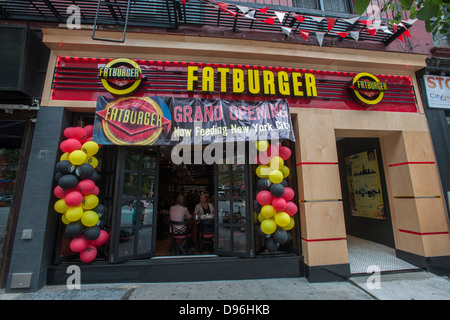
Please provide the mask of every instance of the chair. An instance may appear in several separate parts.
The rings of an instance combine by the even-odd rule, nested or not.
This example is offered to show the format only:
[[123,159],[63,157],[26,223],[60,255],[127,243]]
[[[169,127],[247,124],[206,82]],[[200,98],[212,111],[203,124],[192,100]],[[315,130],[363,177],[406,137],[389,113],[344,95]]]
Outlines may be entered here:
[[204,220],[200,220],[198,233],[200,244],[199,249],[200,247],[200,253],[201,253],[206,245],[211,245],[209,249],[210,252],[214,252],[215,229],[214,226],[214,219],[202,219]]
[[191,254],[193,250],[192,241],[192,233],[188,226],[188,221],[183,221],[179,222],[170,220],[170,231],[172,236],[172,240],[170,252],[171,255],[176,253],[178,250],[178,254]]

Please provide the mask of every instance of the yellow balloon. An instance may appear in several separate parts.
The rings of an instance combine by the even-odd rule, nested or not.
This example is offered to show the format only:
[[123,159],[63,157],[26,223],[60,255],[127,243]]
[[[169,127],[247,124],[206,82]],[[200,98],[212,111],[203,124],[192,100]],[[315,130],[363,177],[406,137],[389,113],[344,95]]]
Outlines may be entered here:
[[260,212],[258,215],[258,221],[261,222],[265,220],[265,218]]
[[262,151],[262,152],[267,150],[269,146],[269,142],[266,140],[262,140],[260,141],[256,141],[256,146],[257,150]]
[[83,197],[82,204],[81,203],[82,208],[86,210],[90,210],[94,208],[98,205],[99,201],[98,197],[92,194],[90,194]]
[[81,150],[87,154],[87,155],[92,156],[96,154],[98,152],[99,148],[98,144],[96,142],[92,141],[88,141],[83,144]]
[[272,170],[269,175],[269,180],[273,183],[278,183],[282,182],[283,178],[283,175],[281,171],[277,170]]
[[99,220],[98,214],[96,212],[89,210],[87,211],[85,211],[82,216],[81,219],[82,224],[88,227],[92,227],[92,226],[96,225]]
[[93,168],[96,168],[98,165],[98,161],[96,157],[92,156],[87,156],[85,162],[86,163],[87,163],[91,164]]
[[64,213],[68,210],[69,206],[66,205],[64,199],[60,199],[56,201],[54,205],[54,209],[59,213]]
[[65,214],[65,218],[69,221],[71,221],[71,222],[79,220],[82,216],[84,211],[82,207],[81,206],[78,206],[74,207],[69,207]]
[[274,156],[270,161],[270,163],[269,165],[271,169],[276,170],[282,170],[280,169],[284,167],[284,162],[282,158],[278,156]]
[[75,150],[71,152],[69,156],[69,160],[72,164],[76,165],[80,165],[84,163],[86,159],[86,153],[80,150]]
[[64,213],[61,217],[62,222],[66,225],[67,225],[72,221],[67,220],[67,218],[66,218]]
[[290,221],[288,225],[282,227],[283,229],[288,231],[289,230],[290,230],[295,226],[295,222],[293,218],[291,217],[290,216]]
[[264,205],[261,209],[261,214],[265,219],[269,219],[270,218],[276,214],[276,210],[274,209],[272,205]]
[[281,173],[282,171],[283,177],[284,178],[288,177],[290,173],[290,169],[286,166],[284,166],[280,169]]
[[275,215],[275,221],[278,226],[282,227],[287,226],[290,222],[291,217],[285,212],[280,212]]
[[261,229],[263,233],[267,234],[271,234],[276,231],[277,226],[276,222],[272,219],[265,219],[265,220],[261,222]]
[[66,152],[62,154],[60,158],[60,161],[67,160],[69,160],[69,157],[70,153],[68,152]]
[[261,178],[266,178],[268,177],[270,172],[271,172],[270,168],[266,165],[261,165],[257,167],[256,172],[257,176]]

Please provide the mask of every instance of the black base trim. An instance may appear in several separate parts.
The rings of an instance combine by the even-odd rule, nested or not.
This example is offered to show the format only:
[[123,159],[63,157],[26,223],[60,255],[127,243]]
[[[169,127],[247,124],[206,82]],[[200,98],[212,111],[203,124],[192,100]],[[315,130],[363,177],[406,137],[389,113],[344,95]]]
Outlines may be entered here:
[[304,274],[309,282],[326,282],[343,281],[347,281],[350,276],[350,265],[348,264],[323,265],[319,266],[309,266],[305,264],[304,266],[305,270]]
[[440,276],[450,275],[450,256],[443,256],[425,257],[411,253],[396,249],[396,256],[401,259],[418,267],[422,269],[437,275]]
[[[197,281],[232,280],[301,277],[300,256],[291,256],[248,259],[229,257],[181,258],[165,258],[129,261],[125,263],[115,264],[100,261],[89,264],[78,263],[81,271],[81,284],[104,283],[117,283],[174,282]],[[64,263],[57,266],[49,266],[47,276],[47,285],[66,284],[68,278],[71,274],[66,273],[68,266],[76,263]]]

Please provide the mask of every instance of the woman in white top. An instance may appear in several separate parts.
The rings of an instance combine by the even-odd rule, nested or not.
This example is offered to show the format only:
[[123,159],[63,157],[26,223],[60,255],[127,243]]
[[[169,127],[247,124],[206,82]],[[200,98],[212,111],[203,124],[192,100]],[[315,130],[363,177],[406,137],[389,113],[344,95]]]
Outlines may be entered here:
[[197,214],[200,217],[204,215],[213,216],[214,214],[214,209],[212,204],[208,202],[208,194],[206,193],[202,193],[200,196],[200,203],[196,205],[196,206],[194,211],[197,218]]

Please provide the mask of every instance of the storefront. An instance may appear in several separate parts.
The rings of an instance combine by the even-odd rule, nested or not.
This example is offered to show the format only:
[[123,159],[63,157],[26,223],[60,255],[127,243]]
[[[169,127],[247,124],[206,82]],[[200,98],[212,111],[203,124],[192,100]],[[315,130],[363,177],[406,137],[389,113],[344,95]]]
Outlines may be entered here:
[[[46,231],[33,242],[20,244],[24,247],[13,256],[7,283],[27,272],[30,280],[28,289],[45,283],[66,283],[67,267],[72,264],[80,265],[83,283],[203,280],[304,276],[311,281],[333,281],[347,279],[350,275],[347,241],[348,231],[395,248],[397,257],[436,273],[449,264],[450,246],[447,218],[429,132],[414,73],[425,66],[425,55],[287,44],[276,42],[160,34],[128,33],[126,45],[91,40],[89,32],[80,30],[44,29],[44,42],[52,49],[37,128],[49,149],[55,151],[35,178],[45,182],[37,196],[35,227]],[[102,226],[109,234],[109,240],[97,249],[97,257],[87,264],[69,248],[60,214],[54,211],[55,166],[61,159],[60,144],[68,137],[64,135],[65,128],[93,126],[93,140],[102,145],[97,154],[98,197],[105,208],[101,216]],[[262,225],[261,209],[267,203],[257,197],[261,187],[257,181],[268,177],[257,170],[261,165],[254,157],[255,141],[263,141],[253,132],[273,134],[292,154],[282,164],[290,170],[283,178],[294,193],[290,200],[298,208],[282,224],[289,235],[282,243],[270,243]],[[179,193],[192,196],[188,209],[195,208],[198,191],[207,191],[214,209],[215,234],[213,244],[190,253],[177,251],[171,245],[166,212]],[[228,150],[214,148],[201,137],[207,136],[226,137],[225,132],[234,133],[235,138],[245,137],[244,142]],[[44,261],[32,270],[17,263],[30,253],[45,257]],[[232,162],[219,163],[209,160],[223,154]],[[138,203],[145,204],[142,218],[135,209]],[[188,149],[181,143],[185,138],[191,143]],[[174,155],[185,159],[177,163]],[[196,120],[204,125],[195,127]],[[287,220],[294,224],[288,229]],[[118,98],[124,91],[126,98]]]

